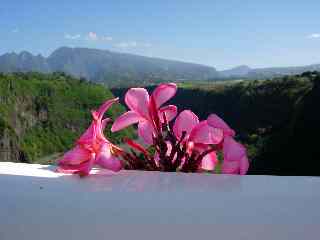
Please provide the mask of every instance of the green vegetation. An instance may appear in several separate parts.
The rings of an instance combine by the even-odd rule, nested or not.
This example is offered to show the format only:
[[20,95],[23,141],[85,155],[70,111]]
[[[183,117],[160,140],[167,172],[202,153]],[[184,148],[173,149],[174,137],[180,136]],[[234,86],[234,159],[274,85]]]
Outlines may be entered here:
[[[106,100],[114,97],[110,91],[100,85],[89,83],[83,80],[79,80],[62,73],[45,74],[35,73],[15,73],[11,74],[0,74],[0,159],[4,161],[44,162],[43,157],[65,151],[72,147],[73,143],[85,129],[89,126],[91,119],[90,110],[95,109]],[[114,142],[119,142],[123,136],[133,136],[133,129],[129,128],[116,134],[105,134]],[[120,104],[115,104],[106,114],[113,119],[125,110]],[[17,154],[3,154],[10,151]],[[17,159],[7,159],[15,155]]]
[[[194,82],[179,83],[179,89],[176,96],[172,99],[171,103],[177,105],[179,110],[190,109],[196,113],[201,119],[205,119],[211,113],[216,113],[238,132],[236,138],[247,146],[251,164],[250,172],[258,174],[307,175],[320,175],[320,170],[312,166],[320,166],[317,156],[320,154],[319,147],[315,146],[315,135],[319,136],[319,114],[317,110],[320,99],[320,87],[316,87],[320,84],[320,72],[306,72],[300,75],[280,77],[269,80],[213,82],[209,83],[204,82],[200,83]],[[118,96],[123,96],[127,89],[111,89]],[[154,85],[148,89],[152,91]]]
[[223,84],[212,83],[199,85],[187,83],[178,94],[175,100],[180,107],[192,109],[204,119],[210,112],[214,112],[223,117],[237,132],[237,138],[247,146],[249,156],[251,160],[251,173],[258,174],[297,175],[320,175],[318,159],[319,151],[316,138],[319,134],[319,114],[317,110],[320,99],[320,72],[306,72],[300,75],[280,77],[269,80],[227,82]]
[[[317,106],[320,101],[320,72],[306,72],[300,75],[280,77],[269,80],[212,82],[179,82],[179,90],[170,103],[177,105],[179,109],[192,109],[201,119],[205,119],[210,113],[216,113],[238,132],[236,138],[247,146],[251,162],[250,173],[261,174],[302,175],[320,175],[320,163],[317,158],[320,153],[316,137],[320,135],[320,113]],[[79,80],[62,73],[45,74],[33,73],[15,73],[11,74],[0,74],[0,160],[5,161],[15,161],[45,163],[53,163],[52,160],[71,147],[80,134],[89,126],[91,119],[90,110],[95,109],[107,99],[113,98],[112,92],[100,85],[89,83],[83,79]],[[106,130],[106,135],[114,142],[119,143],[123,136],[133,137],[133,129],[129,128],[117,134],[112,134]],[[108,114],[113,119],[124,111],[123,107],[119,104],[112,107]],[[112,89],[114,95],[120,96],[121,103],[127,89],[123,88]],[[148,90],[152,91],[153,85]]]

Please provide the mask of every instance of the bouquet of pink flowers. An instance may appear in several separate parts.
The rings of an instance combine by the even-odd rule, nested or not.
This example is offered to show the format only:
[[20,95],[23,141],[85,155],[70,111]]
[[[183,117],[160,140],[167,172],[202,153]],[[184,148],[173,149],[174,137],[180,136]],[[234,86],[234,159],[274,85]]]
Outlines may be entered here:
[[[159,84],[150,96],[145,88],[130,88],[125,95],[125,102],[129,110],[116,119],[110,131],[115,132],[134,124],[138,124],[138,136],[143,140],[147,147],[143,146],[132,139],[123,139],[131,149],[130,153],[112,143],[105,137],[103,132],[105,127],[112,119],[102,117],[105,113],[118,98],[108,100],[96,111],[92,111],[92,124],[77,141],[75,147],[66,153],[58,162],[58,171],[78,174],[82,176],[87,176],[94,165],[114,171],[118,171],[123,168],[162,171],[180,171],[185,172],[214,171],[218,163],[222,161],[221,166],[221,172],[228,174],[246,174],[249,164],[245,147],[234,140],[235,132],[220,118],[214,114],[210,114],[206,120],[200,121],[196,114],[189,110],[184,110],[177,116],[177,107],[173,105],[162,105],[173,97],[178,89],[175,83]],[[175,118],[174,124],[169,123]]]

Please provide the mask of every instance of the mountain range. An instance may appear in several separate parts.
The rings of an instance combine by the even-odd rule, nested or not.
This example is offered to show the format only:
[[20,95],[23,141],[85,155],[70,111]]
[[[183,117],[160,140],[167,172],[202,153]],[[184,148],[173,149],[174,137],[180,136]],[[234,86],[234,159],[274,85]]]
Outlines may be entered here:
[[230,69],[221,71],[219,71],[220,76],[226,78],[235,78],[256,79],[263,79],[282,76],[287,75],[295,75],[300,74],[304,72],[311,71],[319,71],[320,69],[320,64],[313,64],[311,65],[302,66],[286,67],[280,67],[258,68],[250,68],[249,66],[243,65]]
[[259,68],[254,69],[244,65],[222,71],[218,71],[213,67],[197,64],[142,56],[105,50],[82,48],[61,47],[54,51],[50,56],[34,55],[26,51],[19,53],[7,53],[0,56],[0,72],[28,72],[33,71],[45,73],[54,72],[64,72],[71,75],[112,86],[136,84],[138,82],[141,84],[156,83],[162,81],[197,81],[227,79],[237,78],[248,79],[269,78],[277,76],[297,74],[308,71],[320,70],[320,64],[295,67]]
[[99,82],[107,84],[145,82],[149,81],[153,82],[171,80],[169,81],[190,80],[204,80],[218,77],[218,73],[215,68],[197,64],[141,56],[130,54],[120,53],[104,50],[81,48],[75,48],[61,47],[53,52],[50,56],[46,58],[39,55],[35,56],[28,52],[24,51],[20,53],[8,53],[0,56],[0,72],[23,72],[36,71],[46,73],[60,71],[78,77],[82,77],[95,82]]

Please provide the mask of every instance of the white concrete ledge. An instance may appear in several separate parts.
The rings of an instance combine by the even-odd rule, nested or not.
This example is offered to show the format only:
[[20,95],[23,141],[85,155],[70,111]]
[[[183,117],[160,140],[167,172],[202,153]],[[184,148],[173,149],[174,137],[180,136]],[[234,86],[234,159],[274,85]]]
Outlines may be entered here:
[[96,172],[86,178],[55,173],[52,166],[15,163],[0,163],[0,240],[25,239],[143,239],[197,239],[212,238],[220,239],[318,239],[320,229],[320,178],[313,177],[240,176],[172,173],[133,171],[122,171],[116,174],[106,171]]

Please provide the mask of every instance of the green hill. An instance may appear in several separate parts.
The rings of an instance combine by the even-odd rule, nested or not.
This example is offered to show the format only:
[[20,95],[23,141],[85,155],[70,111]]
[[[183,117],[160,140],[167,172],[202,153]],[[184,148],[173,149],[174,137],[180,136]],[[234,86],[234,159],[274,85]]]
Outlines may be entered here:
[[[113,98],[112,92],[100,85],[89,83],[83,80],[79,80],[62,73],[45,74],[35,73],[13,73],[11,74],[0,74],[0,157],[1,161],[42,162],[46,162],[49,160],[43,160],[46,156],[63,152],[70,148],[79,135],[89,126],[91,119],[90,110],[95,109],[107,99]],[[119,103],[111,108],[107,114],[113,118],[113,119],[125,110]],[[118,142],[123,135],[133,135],[133,129],[128,129],[108,137],[113,141]]]

